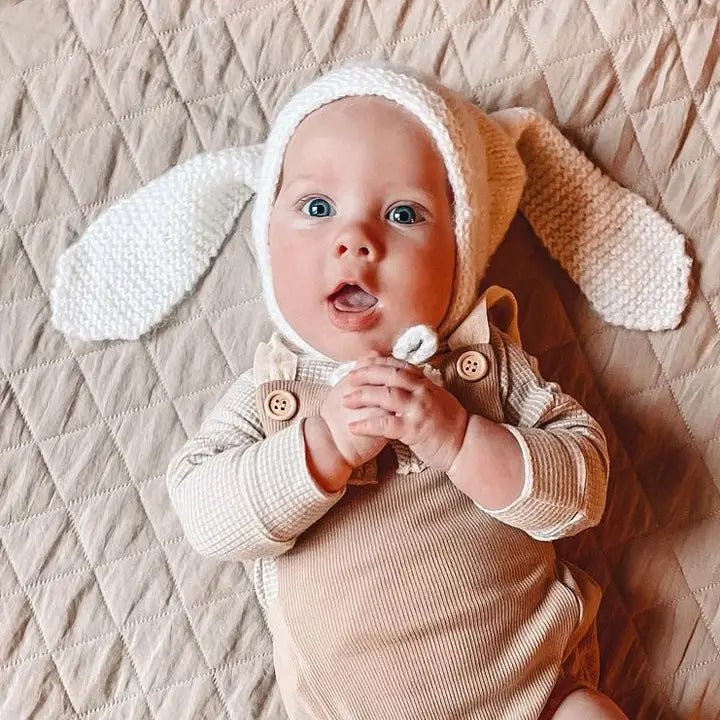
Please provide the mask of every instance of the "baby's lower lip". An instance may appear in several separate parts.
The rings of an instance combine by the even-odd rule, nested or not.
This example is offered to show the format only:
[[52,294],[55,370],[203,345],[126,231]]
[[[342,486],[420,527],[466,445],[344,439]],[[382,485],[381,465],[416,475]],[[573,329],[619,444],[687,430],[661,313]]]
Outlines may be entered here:
[[370,329],[380,321],[380,311],[377,303],[371,307],[360,312],[343,311],[336,308],[332,301],[328,300],[326,303],[328,316],[331,323],[337,328],[341,330],[352,331],[362,331]]

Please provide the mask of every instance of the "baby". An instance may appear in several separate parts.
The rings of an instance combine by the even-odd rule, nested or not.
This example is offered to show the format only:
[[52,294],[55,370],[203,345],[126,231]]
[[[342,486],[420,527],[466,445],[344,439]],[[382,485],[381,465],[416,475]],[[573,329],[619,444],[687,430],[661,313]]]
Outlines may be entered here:
[[253,368],[240,376],[190,440],[174,456],[167,471],[168,491],[191,545],[202,554],[246,562],[272,634],[277,680],[290,719],[380,718],[624,718],[618,706],[597,691],[598,667],[594,622],[601,590],[583,571],[557,560],[551,541],[599,523],[604,508],[608,466],[605,438],[597,422],[573,399],[539,375],[536,362],[521,349],[513,316],[499,328],[492,320],[494,307],[515,308],[514,297],[497,287],[476,295],[488,260],[516,209],[526,176],[509,136],[483,113],[447,89],[403,72],[371,67],[335,70],[306,88],[281,113],[271,131],[252,224],[267,305],[279,332],[257,349]]

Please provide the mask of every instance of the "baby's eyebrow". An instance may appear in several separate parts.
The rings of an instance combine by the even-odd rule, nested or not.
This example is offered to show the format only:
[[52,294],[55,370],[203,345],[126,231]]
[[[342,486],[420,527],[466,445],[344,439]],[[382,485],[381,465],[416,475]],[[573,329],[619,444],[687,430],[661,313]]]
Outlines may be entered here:
[[392,193],[400,199],[411,199],[416,200],[428,206],[434,205],[438,197],[438,193],[424,186],[419,185],[415,186],[397,186],[391,189]]
[[284,183],[286,189],[289,189],[296,185],[306,182],[311,181],[316,182],[316,183],[320,181],[318,176],[310,174],[303,174],[293,177],[288,183]]

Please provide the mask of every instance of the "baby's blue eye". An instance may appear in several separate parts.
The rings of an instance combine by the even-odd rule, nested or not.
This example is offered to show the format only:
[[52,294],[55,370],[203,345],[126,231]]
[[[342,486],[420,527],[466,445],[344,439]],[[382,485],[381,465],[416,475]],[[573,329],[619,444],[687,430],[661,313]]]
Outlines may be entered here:
[[414,208],[408,205],[398,205],[391,209],[388,213],[386,217],[393,222],[401,224],[414,224],[420,221],[423,218],[419,218]]
[[330,203],[326,200],[322,198],[311,198],[302,206],[301,211],[313,217],[328,217],[335,214],[335,212]]

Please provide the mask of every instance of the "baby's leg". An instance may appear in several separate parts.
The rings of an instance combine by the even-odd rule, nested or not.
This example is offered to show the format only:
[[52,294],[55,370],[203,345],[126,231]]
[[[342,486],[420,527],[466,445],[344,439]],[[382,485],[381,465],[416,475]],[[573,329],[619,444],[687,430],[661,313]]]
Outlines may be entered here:
[[562,702],[552,717],[555,720],[576,720],[580,718],[584,720],[629,720],[623,712],[609,697],[597,691],[586,688],[582,688],[570,693]]

